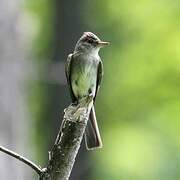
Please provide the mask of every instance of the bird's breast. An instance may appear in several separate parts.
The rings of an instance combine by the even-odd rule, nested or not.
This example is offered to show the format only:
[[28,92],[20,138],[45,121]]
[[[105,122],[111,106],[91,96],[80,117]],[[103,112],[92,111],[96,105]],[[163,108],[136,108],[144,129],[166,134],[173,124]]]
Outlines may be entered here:
[[73,92],[74,93],[76,97],[82,97],[87,95],[91,93],[94,95],[95,95],[96,88],[97,74],[97,62],[91,60],[91,61],[80,59],[81,60],[77,60],[76,63],[75,63],[71,73],[71,80]]

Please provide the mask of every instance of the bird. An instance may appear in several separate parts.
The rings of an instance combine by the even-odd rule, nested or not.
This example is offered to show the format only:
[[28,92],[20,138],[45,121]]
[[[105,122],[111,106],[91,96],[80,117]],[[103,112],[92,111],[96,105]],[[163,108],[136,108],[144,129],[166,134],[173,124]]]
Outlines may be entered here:
[[93,105],[90,113],[85,132],[85,141],[87,150],[91,150],[102,147],[102,142],[97,122],[96,117],[94,105],[95,100],[101,84],[103,75],[103,65],[99,55],[99,50],[103,47],[110,44],[109,42],[101,41],[94,33],[90,32],[84,32],[76,44],[73,53],[69,54],[66,63],[65,68],[65,72],[67,80],[67,83],[69,87],[72,103],[78,103],[83,98],[92,94],[93,98]]

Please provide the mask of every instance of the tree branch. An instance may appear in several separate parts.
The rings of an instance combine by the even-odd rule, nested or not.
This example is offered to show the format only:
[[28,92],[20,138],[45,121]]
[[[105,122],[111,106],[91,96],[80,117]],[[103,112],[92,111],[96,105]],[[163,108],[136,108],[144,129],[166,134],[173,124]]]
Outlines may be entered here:
[[68,180],[74,164],[76,156],[78,152],[89,117],[89,114],[93,104],[93,96],[88,96],[81,100],[82,101],[77,104],[79,105],[71,105],[63,111],[65,112],[61,126],[57,137],[54,145],[50,153],[49,154],[49,159],[48,163],[47,168],[43,168],[43,169],[24,157],[20,155],[1,146],[0,147],[0,151],[1,151],[19,160],[29,166],[34,170],[36,171],[39,176],[39,180]]
[[68,180],[74,164],[76,156],[78,152],[88,120],[90,111],[93,103],[92,96],[89,96],[89,97],[85,99],[76,106],[72,105],[70,105],[66,110],[65,108],[65,112],[62,124],[57,137],[54,145],[50,153],[50,158],[46,170],[42,175],[39,180]]
[[22,156],[16,153],[1,146],[0,147],[0,151],[5,153],[12,157],[13,157],[24,163],[29,166],[34,170],[40,175],[42,174],[42,172],[41,168],[29,160]]

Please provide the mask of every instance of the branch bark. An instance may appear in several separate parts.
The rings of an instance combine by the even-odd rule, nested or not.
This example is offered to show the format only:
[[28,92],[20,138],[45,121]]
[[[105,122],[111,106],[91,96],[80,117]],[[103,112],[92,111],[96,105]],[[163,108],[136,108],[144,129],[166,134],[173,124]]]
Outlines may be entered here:
[[71,105],[67,108],[64,111],[64,115],[62,123],[57,137],[54,145],[50,153],[49,154],[49,161],[47,167],[42,169],[31,161],[20,155],[1,146],[0,147],[0,151],[1,151],[19,160],[29,166],[39,174],[39,180],[68,180],[74,164],[76,156],[78,152],[89,117],[89,114],[93,104],[93,96],[90,96],[86,97],[80,102],[76,105]]
[[92,105],[93,103],[91,95],[90,97],[89,97],[85,99],[79,104],[77,106],[71,105],[66,109],[65,110],[63,121],[56,140],[54,145],[50,153],[50,157],[47,168],[46,169],[40,178],[40,180],[68,180],[74,164],[76,156],[80,147],[80,146],[83,136],[87,123]]

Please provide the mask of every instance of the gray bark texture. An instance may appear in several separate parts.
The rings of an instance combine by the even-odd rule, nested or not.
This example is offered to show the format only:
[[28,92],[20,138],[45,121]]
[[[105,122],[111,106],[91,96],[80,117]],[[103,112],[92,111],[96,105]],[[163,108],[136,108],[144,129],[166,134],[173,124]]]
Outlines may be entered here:
[[0,147],[0,151],[5,153],[12,157],[13,157],[24,163],[36,171],[39,176],[39,180],[68,180],[72,170],[75,160],[77,154],[86,128],[87,122],[89,118],[90,111],[92,107],[93,103],[93,96],[88,96],[83,99],[76,105],[72,104],[67,108],[64,111],[64,115],[62,123],[57,137],[51,152],[49,152],[49,159],[47,167],[42,169],[38,166],[26,158],[16,153],[1,146]]
[[74,164],[76,156],[80,147],[80,146],[83,136],[87,123],[89,116],[90,110],[92,106],[92,98],[91,96],[83,100],[80,104],[76,105],[78,106],[70,105],[66,110],[65,108],[65,113],[63,119],[63,121],[56,140],[51,152],[49,152],[49,160],[47,168],[45,168],[40,178],[40,180],[68,180]]

